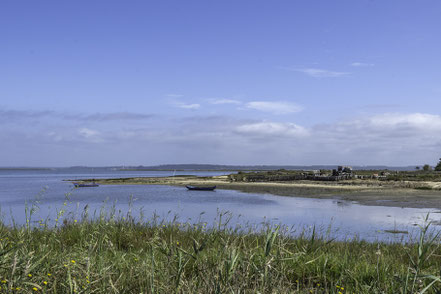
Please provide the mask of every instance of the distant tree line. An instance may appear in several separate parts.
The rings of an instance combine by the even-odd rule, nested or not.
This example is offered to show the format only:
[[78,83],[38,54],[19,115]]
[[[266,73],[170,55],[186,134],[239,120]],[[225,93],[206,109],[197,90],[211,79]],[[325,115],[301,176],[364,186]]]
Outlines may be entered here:
[[441,157],[438,163],[435,167],[435,171],[441,171]]
[[[428,164],[426,164],[422,166],[422,169],[424,171],[431,171],[432,169],[432,167]],[[436,171],[441,171],[441,158],[440,158],[438,163],[437,164],[434,169]],[[416,166],[416,170],[420,170],[421,168],[418,166]]]

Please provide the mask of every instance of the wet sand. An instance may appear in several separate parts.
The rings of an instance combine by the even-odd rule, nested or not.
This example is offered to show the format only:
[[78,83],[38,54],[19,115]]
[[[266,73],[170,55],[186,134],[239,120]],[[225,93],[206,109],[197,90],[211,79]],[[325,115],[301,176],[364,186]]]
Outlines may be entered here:
[[230,182],[227,176],[202,177],[192,176],[176,176],[174,177],[145,177],[110,179],[101,179],[96,182],[101,184],[130,185],[166,185],[183,186],[187,185],[202,186],[211,186],[216,185],[218,189],[227,189],[253,193],[265,193],[283,196],[315,198],[322,199],[336,199],[350,201],[355,201],[364,205],[374,205],[400,207],[425,208],[434,208],[441,209],[441,183],[437,182],[415,182],[403,181],[399,182],[371,180],[352,180],[336,182],[308,181],[276,182]]

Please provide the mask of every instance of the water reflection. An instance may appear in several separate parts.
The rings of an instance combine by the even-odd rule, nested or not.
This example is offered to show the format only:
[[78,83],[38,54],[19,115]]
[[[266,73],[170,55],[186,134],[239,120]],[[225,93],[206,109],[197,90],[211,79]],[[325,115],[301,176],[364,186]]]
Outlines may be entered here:
[[304,229],[315,228],[322,234],[330,233],[334,237],[342,239],[355,237],[368,240],[400,240],[405,233],[390,234],[385,231],[400,231],[415,235],[415,224],[422,224],[424,217],[430,212],[430,219],[437,224],[441,224],[441,215],[439,210],[374,206],[364,206],[348,201],[275,196],[266,194],[250,194],[229,190],[203,191],[190,191],[182,187],[143,185],[123,186],[101,186],[97,188],[85,188],[73,189],[71,183],[61,181],[66,175],[49,175],[26,177],[22,174],[18,177],[0,177],[0,190],[1,210],[4,222],[10,224],[14,221],[18,224],[24,224],[26,220],[25,211],[25,203],[34,204],[38,209],[31,218],[36,221],[47,219],[50,223],[60,222],[64,219],[80,219],[86,205],[90,216],[98,216],[104,210],[108,212],[112,210],[121,217],[131,210],[134,216],[139,218],[143,217],[146,221],[154,216],[171,221],[176,218],[181,222],[206,222],[210,225],[214,225],[220,213],[227,212],[231,215],[230,226],[251,226],[257,228],[265,223],[286,225],[293,234],[300,234]]
[[[231,226],[268,223],[273,224],[282,224],[295,227],[298,232],[313,226],[321,233],[329,232],[339,238],[356,237],[369,240],[382,240],[397,239],[397,236],[390,236],[386,231],[413,231],[413,224],[420,224],[427,213],[433,211],[429,209],[402,208],[374,206],[363,206],[352,202],[321,199],[283,197],[261,194],[251,194],[228,190],[218,190],[214,192],[196,191],[189,191],[185,188],[164,186],[103,186],[98,189],[91,188],[76,189],[62,197],[57,196],[47,190],[47,195],[41,195],[37,202],[29,202],[28,205],[34,204],[38,209],[32,217],[34,220],[47,219],[52,223],[64,219],[80,219],[86,205],[91,216],[97,218],[103,211],[107,213],[113,211],[122,218],[129,210],[137,218],[142,217],[146,220],[154,216],[170,221],[174,219],[184,222],[206,222],[212,224],[221,212],[228,212],[231,217],[230,222]],[[24,214],[25,206],[18,200],[14,200],[2,205],[3,209],[9,207],[15,222],[23,224],[26,218]],[[436,222],[440,222],[440,215],[435,213],[430,216]],[[3,219],[8,223],[8,218]]]

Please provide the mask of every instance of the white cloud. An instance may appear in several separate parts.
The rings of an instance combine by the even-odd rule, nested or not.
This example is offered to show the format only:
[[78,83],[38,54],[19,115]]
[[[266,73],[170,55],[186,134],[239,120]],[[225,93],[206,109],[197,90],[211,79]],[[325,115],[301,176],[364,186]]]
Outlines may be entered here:
[[369,119],[370,124],[373,126],[385,128],[398,128],[417,129],[421,131],[440,130],[441,132],[441,116],[437,115],[419,113],[407,114],[401,114],[395,113],[393,114],[385,114],[374,116]]
[[272,101],[253,101],[246,104],[247,108],[261,111],[265,112],[269,112],[275,114],[287,114],[291,113],[300,112],[302,109],[302,107],[296,104],[288,102]]
[[345,149],[352,150],[359,148],[365,149],[366,148],[370,149],[372,153],[389,151],[398,149],[405,150],[412,152],[417,156],[423,156],[422,153],[418,155],[416,153],[420,152],[424,146],[428,145],[441,143],[441,116],[421,113],[405,114],[395,113],[393,114],[382,114],[353,120],[341,121],[337,123],[317,126],[313,127],[313,133],[316,138],[321,138],[322,143],[328,145],[338,142],[344,143]]
[[351,66],[356,67],[371,67],[375,65],[371,63],[356,62],[354,62],[350,64]]
[[78,133],[82,136],[86,138],[90,138],[95,137],[100,134],[98,133],[100,132],[86,128],[83,128],[78,131]]
[[201,105],[196,103],[190,104],[183,103],[179,102],[177,102],[173,103],[174,106],[180,108],[194,110],[198,109],[202,106]]
[[321,78],[330,77],[332,78],[337,77],[341,77],[346,76],[351,74],[348,72],[344,72],[332,71],[324,69],[310,68],[304,68],[302,69],[296,69],[295,71],[301,72],[309,76],[316,78]]
[[266,137],[267,136],[295,137],[308,135],[308,131],[304,127],[291,123],[284,123],[270,122],[266,121],[264,122],[260,122],[240,125],[236,129],[237,132],[245,135],[262,136]]
[[148,114],[139,113],[125,112],[115,112],[111,113],[102,113],[86,114],[88,115],[82,114],[64,114],[62,118],[67,119],[82,121],[86,121],[90,122],[94,121],[98,122],[119,121],[128,121],[133,120],[131,121],[150,119],[154,115]]
[[237,100],[231,99],[210,99],[210,103],[213,104],[232,104],[239,105],[243,102]]
[[325,69],[315,68],[302,68],[282,67],[277,67],[284,70],[300,72],[305,74],[311,77],[318,78],[335,78],[340,77],[347,76],[351,74],[350,72],[346,72],[334,71]]
[[196,104],[196,103],[194,104],[180,104],[179,106],[180,108],[189,109],[198,109],[200,108],[200,104]]

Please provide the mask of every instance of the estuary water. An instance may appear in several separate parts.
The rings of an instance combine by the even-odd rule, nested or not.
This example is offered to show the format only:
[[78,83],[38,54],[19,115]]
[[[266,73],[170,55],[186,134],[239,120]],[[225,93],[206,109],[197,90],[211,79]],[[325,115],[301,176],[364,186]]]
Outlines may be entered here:
[[228,172],[172,171],[122,171],[106,169],[79,169],[29,170],[0,170],[0,209],[3,223],[10,225],[21,225],[26,223],[26,213],[31,216],[31,224],[38,226],[42,221],[52,225],[62,222],[66,219],[73,221],[80,218],[86,209],[90,217],[97,217],[103,212],[110,214],[112,210],[117,216],[124,217],[129,211],[136,218],[150,221],[154,218],[161,220],[174,220],[193,223],[206,222],[208,227],[219,224],[219,215],[223,215],[223,221],[229,219],[228,225],[234,227],[253,227],[257,230],[269,224],[276,225],[281,224],[288,231],[295,235],[304,231],[311,232],[312,228],[321,234],[329,234],[331,238],[343,239],[356,238],[372,241],[401,241],[417,234],[418,226],[424,224],[424,219],[429,212],[430,220],[439,223],[441,219],[441,214],[435,209],[404,208],[360,205],[354,202],[336,200],[278,196],[267,194],[244,193],[232,190],[198,191],[189,191],[184,187],[149,185],[113,185],[90,188],[74,188],[71,182],[62,180],[70,179],[99,178],[114,178],[148,176],[194,175],[205,176],[228,174]]

